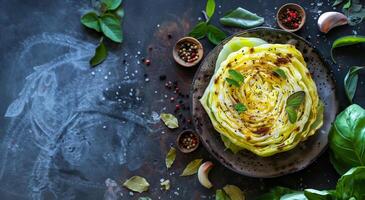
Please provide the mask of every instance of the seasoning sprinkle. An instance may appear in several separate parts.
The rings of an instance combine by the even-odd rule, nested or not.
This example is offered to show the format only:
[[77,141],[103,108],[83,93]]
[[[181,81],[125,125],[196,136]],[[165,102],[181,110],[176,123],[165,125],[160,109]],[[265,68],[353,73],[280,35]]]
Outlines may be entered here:
[[191,63],[199,59],[198,50],[198,45],[195,44],[190,42],[184,42],[178,46],[178,54],[180,58],[184,61],[188,63]]
[[290,29],[297,29],[299,26],[302,20],[302,17],[297,10],[291,8],[287,8],[282,14],[279,18],[283,25]]

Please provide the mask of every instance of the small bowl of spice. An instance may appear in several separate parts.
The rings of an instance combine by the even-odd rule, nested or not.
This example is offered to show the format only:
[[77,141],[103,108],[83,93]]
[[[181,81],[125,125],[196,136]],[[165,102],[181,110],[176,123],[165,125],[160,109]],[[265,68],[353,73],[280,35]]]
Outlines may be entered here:
[[192,130],[188,129],[188,130],[183,131],[178,135],[177,140],[177,146],[181,152],[185,153],[189,153],[192,152],[198,148],[200,141],[199,136]]
[[306,18],[305,10],[300,5],[293,3],[289,3],[280,7],[277,13],[277,22],[280,28],[289,32],[293,32],[297,31],[302,28],[305,22]]
[[201,43],[196,39],[192,37],[184,37],[177,41],[173,50],[173,56],[176,62],[182,66],[186,67],[190,67],[194,66],[200,62],[203,56],[203,47]]

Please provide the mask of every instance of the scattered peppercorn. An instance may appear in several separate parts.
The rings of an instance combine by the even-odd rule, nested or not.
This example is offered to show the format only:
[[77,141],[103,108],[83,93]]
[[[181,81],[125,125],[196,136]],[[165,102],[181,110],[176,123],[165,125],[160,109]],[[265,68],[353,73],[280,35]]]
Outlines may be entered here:
[[144,62],[144,64],[148,66],[149,64],[150,66],[151,62],[149,59],[145,59]]
[[195,44],[190,42],[184,42],[178,46],[178,54],[180,58],[184,61],[188,63],[191,63],[199,59],[198,50],[198,45]]
[[290,29],[297,29],[299,26],[302,20],[302,17],[298,11],[294,9],[288,8],[280,15],[282,16],[279,16],[279,20],[281,21],[284,26]]

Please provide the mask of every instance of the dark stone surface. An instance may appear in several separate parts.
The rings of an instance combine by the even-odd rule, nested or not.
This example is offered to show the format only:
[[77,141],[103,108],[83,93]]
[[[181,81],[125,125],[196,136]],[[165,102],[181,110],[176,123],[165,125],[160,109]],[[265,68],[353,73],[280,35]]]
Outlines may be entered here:
[[[167,81],[177,81],[181,92],[187,94],[196,68],[186,69],[178,66],[174,63],[171,53],[172,46],[177,39],[186,34],[201,16],[200,10],[205,6],[205,1],[185,0],[161,0],[157,1],[143,0],[124,1],[126,16],[123,23],[125,41],[120,45],[108,43],[110,54],[107,61],[99,67],[92,69],[88,67],[88,61],[93,52],[99,36],[81,26],[79,22],[80,16],[92,8],[91,1],[62,0],[54,1],[36,0],[38,1],[1,0],[0,25],[0,58],[1,62],[0,73],[1,100],[0,109],[0,199],[103,199],[106,192],[105,179],[110,178],[119,183],[133,175],[145,176],[151,184],[150,191],[141,195],[159,199],[195,199],[212,198],[215,189],[223,186],[228,183],[238,185],[246,191],[249,200],[277,185],[301,189],[311,187],[319,189],[333,188],[338,177],[330,163],[327,152],[307,168],[297,173],[274,179],[259,179],[242,176],[228,170],[212,158],[203,147],[189,155],[178,153],[176,162],[171,169],[167,171],[164,164],[165,154],[174,142],[178,133],[185,127],[192,128],[190,123],[182,123],[181,128],[171,131],[164,127],[155,117],[156,113],[173,112],[177,101],[170,103],[169,98],[179,96],[172,91],[165,88],[165,81],[158,80],[161,74],[167,75]],[[339,36],[352,34],[355,30],[359,35],[364,35],[364,23],[354,27],[345,26],[337,28],[326,35],[319,33],[314,17],[318,17],[318,11],[331,11],[330,1],[301,3],[305,7],[308,17],[305,28],[297,33],[307,39],[317,48],[330,63],[337,82],[337,89],[341,110],[349,104],[344,95],[343,80],[349,66],[362,65],[365,61],[363,54],[364,46],[360,45],[336,50],[337,64],[333,64],[329,59],[331,42]],[[218,19],[226,10],[241,6],[266,18],[265,26],[277,27],[274,18],[277,8],[286,1],[266,1],[217,1],[217,10],[212,23],[218,24]],[[197,177],[182,177],[178,176],[188,162],[196,158],[202,158],[213,161],[217,165],[211,172],[211,179],[215,187],[210,190],[204,189],[198,182]],[[364,72],[360,72],[359,90],[354,101],[365,107]],[[161,178],[170,179],[172,186],[170,191],[161,191],[159,184]],[[124,199],[137,199],[139,194],[130,195],[126,189],[110,188],[111,192],[121,190]],[[184,109],[180,120],[190,118],[189,109]],[[142,57],[151,59],[151,66],[141,64]],[[180,95],[179,99],[187,106],[190,99]],[[203,39],[203,41],[207,53],[213,46]],[[232,34],[240,29],[223,28],[226,32]]]

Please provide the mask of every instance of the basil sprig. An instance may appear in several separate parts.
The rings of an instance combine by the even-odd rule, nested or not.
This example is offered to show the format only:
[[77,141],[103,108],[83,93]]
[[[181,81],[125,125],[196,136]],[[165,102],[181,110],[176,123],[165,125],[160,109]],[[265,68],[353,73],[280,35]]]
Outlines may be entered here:
[[231,85],[233,85],[237,87],[241,87],[240,86],[244,81],[244,76],[239,72],[235,70],[231,69],[229,69],[228,72],[230,76],[229,77],[229,78],[224,79]]
[[[81,23],[86,27],[101,33],[106,37],[113,41],[113,42],[120,43],[123,41],[122,29],[121,24],[121,20],[124,15],[124,11],[121,7],[122,0],[102,0],[100,6],[98,13],[93,11],[89,12],[85,14],[81,17]],[[107,55],[107,51],[106,47],[103,43],[103,37],[101,37],[98,47],[96,48],[94,56],[90,59],[90,65],[93,67],[101,63],[106,59]]]
[[297,120],[297,110],[302,103],[303,103],[305,96],[305,92],[303,91],[299,91],[294,93],[289,96],[286,102],[286,106],[285,109],[288,115],[289,120],[291,123],[295,123]]
[[208,40],[212,43],[216,45],[218,44],[227,37],[226,33],[221,30],[217,27],[213,25],[210,24],[210,20],[214,14],[215,10],[215,0],[207,0],[206,8],[205,11],[202,11],[206,19],[206,21],[204,22],[200,22],[190,31],[189,36],[193,37],[197,39],[202,39],[207,36]]
[[240,114],[245,111],[247,110],[247,108],[244,104],[240,103],[237,103],[235,106],[235,110]]
[[345,77],[344,82],[345,91],[348,99],[351,103],[356,92],[358,80],[358,72],[365,67],[354,66],[352,67],[351,67]]
[[360,0],[335,0],[335,1],[332,6],[337,6],[343,3],[344,3],[342,7],[342,12],[347,16],[348,20],[348,24],[352,26],[356,25],[362,22],[365,17],[365,7]]

